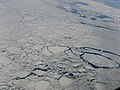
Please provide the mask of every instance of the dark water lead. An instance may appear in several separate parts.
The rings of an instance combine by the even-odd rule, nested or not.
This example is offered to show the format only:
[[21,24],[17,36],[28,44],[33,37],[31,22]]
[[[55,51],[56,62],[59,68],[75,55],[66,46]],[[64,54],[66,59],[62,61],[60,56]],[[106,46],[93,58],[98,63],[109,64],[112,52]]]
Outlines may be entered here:
[[119,88],[115,89],[116,90],[120,90],[120,86]]

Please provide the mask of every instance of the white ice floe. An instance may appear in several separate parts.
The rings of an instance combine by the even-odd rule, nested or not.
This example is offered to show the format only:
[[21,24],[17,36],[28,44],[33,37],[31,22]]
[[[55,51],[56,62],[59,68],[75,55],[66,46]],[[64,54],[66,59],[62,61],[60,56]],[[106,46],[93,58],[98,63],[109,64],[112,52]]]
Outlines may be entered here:
[[47,89],[49,86],[50,85],[49,82],[45,81],[38,81],[40,82],[36,82],[36,89],[34,90],[47,90]]
[[67,49],[66,47],[54,46],[52,47],[47,48],[54,54],[57,53],[62,52]]
[[67,86],[71,84],[72,82],[72,80],[66,77],[61,77],[63,78],[60,78],[59,82],[61,86]]
[[44,48],[42,51],[43,54],[47,56],[51,56],[53,54],[47,49],[49,48]]
[[11,53],[16,53],[16,54],[20,52],[21,49],[17,47],[13,46],[10,47],[9,48],[8,46],[7,51]]
[[12,60],[4,56],[1,56],[0,59],[0,63],[4,65],[7,65],[11,63],[12,61]]

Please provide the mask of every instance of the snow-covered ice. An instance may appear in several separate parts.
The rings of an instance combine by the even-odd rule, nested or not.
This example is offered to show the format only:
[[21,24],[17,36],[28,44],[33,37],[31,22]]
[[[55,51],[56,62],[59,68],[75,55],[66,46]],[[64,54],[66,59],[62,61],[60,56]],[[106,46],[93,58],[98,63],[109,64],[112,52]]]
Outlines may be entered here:
[[0,0],[0,90],[114,90],[120,86],[120,40],[120,10],[92,0]]

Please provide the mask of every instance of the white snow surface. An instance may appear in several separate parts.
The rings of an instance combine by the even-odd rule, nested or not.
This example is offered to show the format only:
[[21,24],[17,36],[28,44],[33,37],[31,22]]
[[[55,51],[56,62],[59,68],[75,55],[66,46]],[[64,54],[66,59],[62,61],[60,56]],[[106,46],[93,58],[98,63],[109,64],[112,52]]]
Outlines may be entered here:
[[92,0],[0,0],[0,90],[113,90],[120,87],[120,41],[120,10],[103,4]]

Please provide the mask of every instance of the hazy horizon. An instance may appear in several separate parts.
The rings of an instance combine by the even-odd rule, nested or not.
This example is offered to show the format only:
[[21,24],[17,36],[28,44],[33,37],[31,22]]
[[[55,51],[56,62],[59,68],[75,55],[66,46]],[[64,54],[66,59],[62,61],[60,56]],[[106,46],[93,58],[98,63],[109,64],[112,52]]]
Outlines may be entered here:
[[93,0],[96,1],[103,3],[112,7],[120,9],[120,0]]

